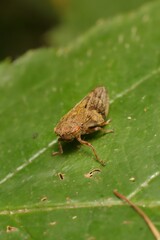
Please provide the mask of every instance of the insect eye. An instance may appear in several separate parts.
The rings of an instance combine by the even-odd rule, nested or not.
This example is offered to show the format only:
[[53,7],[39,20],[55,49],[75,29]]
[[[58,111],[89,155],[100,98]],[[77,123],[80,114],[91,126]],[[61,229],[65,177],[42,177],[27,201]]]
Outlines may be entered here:
[[61,137],[62,139],[65,138],[65,134],[62,134]]

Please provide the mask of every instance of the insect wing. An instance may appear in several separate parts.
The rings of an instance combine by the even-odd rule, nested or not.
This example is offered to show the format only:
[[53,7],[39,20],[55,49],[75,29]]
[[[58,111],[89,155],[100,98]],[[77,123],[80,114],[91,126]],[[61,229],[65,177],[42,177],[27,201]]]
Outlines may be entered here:
[[106,87],[98,87],[92,91],[89,95],[89,100],[88,98],[87,106],[86,106],[89,111],[96,110],[97,113],[101,114],[104,119],[105,117],[108,113],[109,109],[109,97],[107,92],[105,88]]
[[77,122],[77,125],[86,125],[86,129],[88,125],[88,127],[92,127],[97,125],[101,125],[104,121],[106,115],[107,115],[109,108],[109,97],[105,88],[106,87],[97,87],[86,96],[70,110],[67,114],[63,116],[58,124],[57,123],[56,129],[60,128],[64,125],[76,124]]

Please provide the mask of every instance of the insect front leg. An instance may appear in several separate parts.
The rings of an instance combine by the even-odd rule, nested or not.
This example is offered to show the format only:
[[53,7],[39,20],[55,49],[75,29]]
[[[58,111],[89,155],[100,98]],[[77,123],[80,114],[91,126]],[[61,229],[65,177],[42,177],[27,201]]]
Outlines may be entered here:
[[96,151],[91,143],[88,142],[81,139],[81,136],[80,136],[78,137],[77,138],[77,139],[80,143],[90,147],[92,150],[95,156],[97,161],[103,166],[105,166],[105,163],[101,160],[99,158],[96,152]]
[[109,119],[103,123],[103,126],[107,125],[113,120]]
[[63,154],[63,150],[61,142],[61,138],[58,138],[58,143],[59,151],[57,152],[52,152],[52,154],[53,156]]

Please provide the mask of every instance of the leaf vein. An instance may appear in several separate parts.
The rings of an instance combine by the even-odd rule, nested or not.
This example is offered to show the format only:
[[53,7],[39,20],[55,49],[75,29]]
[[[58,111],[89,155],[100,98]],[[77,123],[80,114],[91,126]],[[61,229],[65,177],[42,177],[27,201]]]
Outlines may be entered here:
[[[95,201],[79,202],[74,203],[74,202],[69,204],[65,203],[56,204],[52,206],[29,206],[25,206],[18,209],[2,210],[0,212],[0,216],[3,215],[12,215],[33,213],[40,212],[49,212],[57,210],[68,209],[77,209],[103,207],[109,207],[123,206],[125,205],[122,201],[118,200],[114,200],[113,198],[109,198],[104,200],[99,201]],[[147,203],[149,202],[143,201],[139,201],[141,202],[136,202],[135,204],[140,207],[151,208],[159,207],[160,205],[160,201],[154,201]]]
[[130,199],[136,196],[142,189],[146,188],[151,181],[160,175],[160,171],[158,171],[154,173],[150,176],[142,183],[141,183],[139,187],[138,187],[131,193],[126,197],[129,199]]
[[160,68],[153,70],[152,72],[147,75],[143,77],[138,81],[136,82],[127,89],[117,94],[110,102],[111,104],[115,102],[117,99],[121,98],[130,92],[134,90],[140,85],[149,79],[153,76],[159,73],[160,73]]
[[[24,163],[16,168],[15,171],[12,172],[8,174],[2,179],[0,181],[0,185],[4,183],[8,180],[12,178],[14,176],[20,171],[26,167],[31,163],[38,157],[48,150],[48,148],[55,144],[57,141],[57,139],[54,139],[53,141],[48,144],[48,146],[43,148],[36,153],[32,156]],[[160,72],[160,68],[153,70],[151,73],[145,76],[138,81],[132,85],[127,89],[121,92],[114,97],[110,102],[110,104],[113,104],[117,99],[121,98],[138,87],[140,85],[149,79],[153,76],[159,73]],[[129,198],[133,196],[130,193]],[[141,190],[141,187],[140,188]]]
[[48,150],[48,148],[55,144],[57,141],[58,140],[54,140],[48,144],[48,146],[43,148],[36,153],[31,157],[24,163],[16,168],[15,171],[14,171],[11,173],[7,174],[4,178],[0,180],[0,184],[2,184],[13,177],[15,175],[30,164],[38,157],[44,153],[44,152]]

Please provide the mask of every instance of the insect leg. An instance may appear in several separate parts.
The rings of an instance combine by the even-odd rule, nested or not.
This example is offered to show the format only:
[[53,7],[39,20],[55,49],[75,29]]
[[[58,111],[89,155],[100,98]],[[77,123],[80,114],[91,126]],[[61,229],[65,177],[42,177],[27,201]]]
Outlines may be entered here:
[[[115,131],[112,129],[107,129],[107,130],[102,128],[100,129],[98,130],[100,130],[104,133],[112,133]],[[102,123],[101,126],[101,127],[104,126],[108,125],[111,121],[111,119],[108,119],[108,120]]]
[[90,147],[92,150],[95,156],[97,161],[103,166],[105,166],[105,163],[101,160],[99,158],[97,154],[95,149],[94,148],[92,144],[86,141],[82,140],[80,136],[78,137],[77,138],[77,139],[80,143]]
[[105,129],[99,126],[95,126],[97,127],[88,128],[86,131],[87,134],[92,133],[98,131],[100,131],[105,134],[109,133],[113,133],[115,131],[112,129]]
[[100,130],[100,131],[106,134],[109,133],[113,133],[115,131],[112,129],[104,129],[102,128],[98,130]]
[[104,125],[103,126],[107,125],[113,120],[109,119],[103,123]]
[[61,138],[58,138],[58,143],[59,151],[57,152],[53,152],[52,154],[53,156],[63,154],[63,150],[61,142]]

